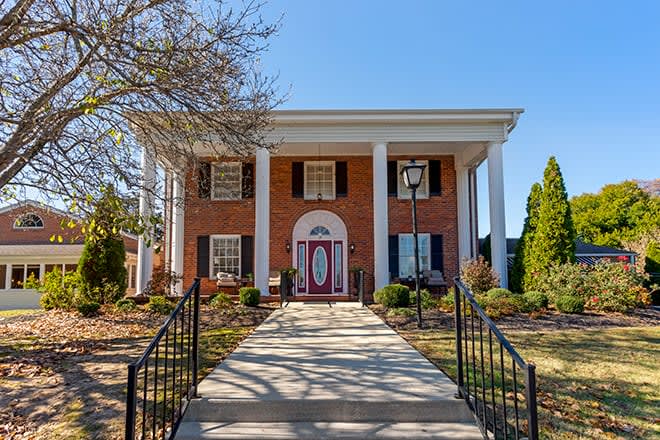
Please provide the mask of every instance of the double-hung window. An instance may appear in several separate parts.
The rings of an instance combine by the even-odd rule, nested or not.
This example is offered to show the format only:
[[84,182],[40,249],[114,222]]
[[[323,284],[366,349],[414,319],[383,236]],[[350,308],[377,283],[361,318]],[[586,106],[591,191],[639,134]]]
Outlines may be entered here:
[[237,276],[241,276],[241,269],[240,265],[241,259],[241,239],[240,235],[212,235],[210,238],[210,247],[211,278],[215,278],[218,272],[232,273]]
[[[426,166],[422,175],[422,179],[415,196],[418,198],[424,199],[429,197],[429,164],[427,160],[418,160],[417,163],[422,164]],[[405,185],[401,172],[403,168],[409,161],[397,161],[398,189],[398,199],[410,199],[412,196],[412,192]]]
[[242,164],[239,162],[218,162],[212,164],[212,198],[215,200],[240,200],[242,197]]
[[336,196],[335,193],[335,161],[314,161],[314,162],[304,162],[304,199],[309,200],[334,200]]
[[[399,275],[401,278],[414,277],[414,247],[413,234],[398,234],[399,242],[398,246],[399,250]],[[430,270],[431,262],[431,245],[430,234],[426,233],[418,234],[419,254],[419,271]]]

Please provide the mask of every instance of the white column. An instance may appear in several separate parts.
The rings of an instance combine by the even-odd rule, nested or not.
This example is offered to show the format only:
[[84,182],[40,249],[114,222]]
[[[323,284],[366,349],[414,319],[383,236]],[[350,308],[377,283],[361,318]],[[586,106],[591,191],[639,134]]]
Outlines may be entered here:
[[390,279],[389,268],[388,239],[388,221],[387,154],[387,143],[377,143],[373,145],[373,209],[374,231],[374,275],[375,289],[379,289],[389,284]]
[[42,283],[44,281],[46,264],[45,263],[41,263],[40,266],[40,274],[39,279]]
[[12,271],[13,269],[12,264],[7,264],[6,266],[5,285],[5,289],[10,289],[11,287],[11,283]]
[[477,258],[479,254],[478,215],[477,192],[477,169],[475,167],[469,169],[468,175],[469,177],[469,192],[470,214],[470,258]]
[[[172,263],[171,270],[178,275],[183,275],[184,265],[184,203],[185,197],[184,172],[175,172],[172,176],[172,211],[171,236],[171,253]],[[175,286],[176,294],[182,295],[183,280],[180,280]]]
[[489,202],[491,243],[491,256],[493,269],[500,275],[500,284],[503,288],[508,286],[507,273],[506,246],[505,213],[504,193],[503,170],[503,162],[502,143],[496,142],[489,144],[487,152],[488,166]]
[[472,239],[470,233],[471,229],[470,218],[469,168],[462,166],[456,166],[457,197],[457,209],[458,231],[458,247],[459,265],[466,259],[471,258],[471,249]]
[[[151,154],[147,149],[143,147],[141,165],[142,177],[141,186],[142,184],[139,203],[139,212],[141,217],[146,221],[151,217],[153,211],[155,187],[156,187],[156,176],[155,163]],[[138,253],[136,294],[140,294],[146,288],[147,284],[151,278],[153,262],[153,251],[152,247],[148,246],[144,236],[140,235],[138,239]]]
[[260,289],[262,297],[268,295],[268,281],[270,268],[269,257],[269,251],[270,241],[269,237],[270,227],[270,210],[269,206],[270,198],[270,154],[268,150],[263,148],[258,148],[256,152],[255,195],[255,264],[254,277],[255,287]]

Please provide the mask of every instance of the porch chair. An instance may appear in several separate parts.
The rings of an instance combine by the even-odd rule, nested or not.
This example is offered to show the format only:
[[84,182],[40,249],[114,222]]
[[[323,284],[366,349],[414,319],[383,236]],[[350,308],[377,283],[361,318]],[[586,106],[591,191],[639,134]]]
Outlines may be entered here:
[[278,271],[270,271],[269,273],[269,277],[268,286],[269,294],[273,294],[273,290],[275,290],[275,294],[279,294],[279,290],[281,281],[281,273]]
[[221,288],[230,289],[230,293],[235,295],[238,294],[238,281],[235,275],[230,273],[222,272],[217,272],[217,282],[216,284],[219,290],[223,290]]

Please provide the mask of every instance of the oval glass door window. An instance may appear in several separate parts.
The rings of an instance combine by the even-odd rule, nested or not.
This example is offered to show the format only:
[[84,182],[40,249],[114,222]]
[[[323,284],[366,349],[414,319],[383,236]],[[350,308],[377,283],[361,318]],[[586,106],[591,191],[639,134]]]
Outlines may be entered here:
[[319,246],[315,250],[313,256],[312,265],[314,281],[318,286],[322,286],[325,282],[327,275],[328,261],[326,252],[324,248]]

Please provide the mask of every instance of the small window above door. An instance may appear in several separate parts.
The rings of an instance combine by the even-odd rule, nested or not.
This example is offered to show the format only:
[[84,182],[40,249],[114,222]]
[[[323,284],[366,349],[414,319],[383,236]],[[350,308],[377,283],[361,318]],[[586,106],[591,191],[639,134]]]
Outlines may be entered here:
[[326,227],[322,226],[317,226],[312,229],[310,233],[310,237],[316,237],[321,238],[324,236],[330,236],[330,232]]

